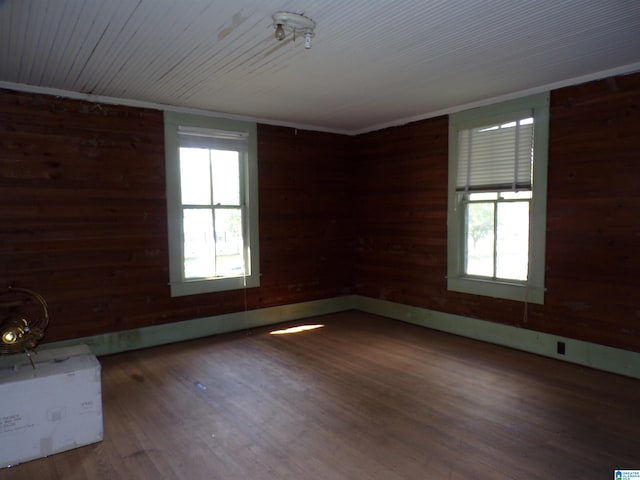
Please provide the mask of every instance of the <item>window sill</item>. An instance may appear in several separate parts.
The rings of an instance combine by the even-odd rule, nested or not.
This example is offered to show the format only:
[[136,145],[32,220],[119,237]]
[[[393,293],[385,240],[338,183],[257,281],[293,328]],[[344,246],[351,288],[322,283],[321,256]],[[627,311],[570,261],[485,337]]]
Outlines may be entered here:
[[188,281],[173,283],[170,285],[172,297],[184,296],[234,290],[239,290],[256,287],[260,286],[260,280],[258,275],[244,277],[242,276]]
[[458,292],[492,297],[538,304],[544,304],[544,289],[539,287],[523,284],[502,282],[466,277],[449,277],[447,281],[448,290]]

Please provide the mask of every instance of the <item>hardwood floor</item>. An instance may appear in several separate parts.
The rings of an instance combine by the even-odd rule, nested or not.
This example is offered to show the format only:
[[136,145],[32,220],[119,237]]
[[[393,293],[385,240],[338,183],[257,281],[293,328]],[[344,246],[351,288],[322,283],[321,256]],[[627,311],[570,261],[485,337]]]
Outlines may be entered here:
[[366,314],[351,312],[319,317],[285,325],[324,324],[323,328],[286,335],[270,335],[271,327],[101,358],[103,381],[104,442],[0,470],[0,480],[31,479],[385,479],[610,479],[615,468],[640,469],[640,382],[634,380]]

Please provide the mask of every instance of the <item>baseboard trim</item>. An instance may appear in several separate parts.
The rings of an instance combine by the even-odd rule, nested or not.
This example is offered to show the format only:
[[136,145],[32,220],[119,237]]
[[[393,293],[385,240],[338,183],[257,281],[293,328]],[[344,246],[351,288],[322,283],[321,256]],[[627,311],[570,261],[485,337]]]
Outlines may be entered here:
[[66,347],[81,344],[87,344],[95,356],[107,355],[210,336],[220,334],[260,327],[305,318],[350,310],[354,302],[352,296],[345,296],[320,300],[225,314],[184,321],[103,334],[43,344],[40,348],[45,349]]
[[[86,343],[97,356],[106,355],[220,334],[260,327],[327,314],[356,310],[410,323],[440,331],[504,346],[613,373],[640,379],[640,353],[497,323],[356,295],[338,297],[233,313],[190,320],[43,344],[40,349],[59,348]],[[557,342],[563,342],[565,346],[565,355],[557,354]]]
[[[362,311],[465,337],[471,338],[528,352],[613,373],[640,379],[640,353],[606,346],[512,326],[456,315],[355,295],[353,308]],[[557,354],[557,342],[563,342],[565,346],[565,355]]]

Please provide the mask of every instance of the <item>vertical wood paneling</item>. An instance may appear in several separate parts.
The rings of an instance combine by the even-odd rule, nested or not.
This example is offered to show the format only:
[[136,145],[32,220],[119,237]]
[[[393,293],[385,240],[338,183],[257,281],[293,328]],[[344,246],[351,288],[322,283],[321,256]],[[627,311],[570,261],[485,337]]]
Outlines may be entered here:
[[640,269],[640,145],[640,73],[563,89],[552,92],[549,163],[546,263],[546,300],[542,306],[456,293],[446,291],[447,137],[447,119],[443,117],[358,137],[358,203],[355,268],[356,292],[373,297],[507,324],[631,350],[640,350],[640,283],[637,276]]

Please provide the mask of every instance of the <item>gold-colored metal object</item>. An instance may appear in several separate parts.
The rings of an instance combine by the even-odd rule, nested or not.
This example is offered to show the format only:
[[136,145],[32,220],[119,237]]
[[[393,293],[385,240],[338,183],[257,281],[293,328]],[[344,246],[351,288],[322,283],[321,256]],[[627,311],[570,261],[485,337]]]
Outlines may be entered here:
[[21,341],[25,334],[29,332],[29,327],[26,319],[23,318],[19,319],[13,319],[4,323],[0,336],[2,343],[8,345],[12,345],[17,343]]
[[33,367],[35,368],[31,355],[39,341],[43,338],[49,321],[47,305],[43,297],[35,292],[27,289],[9,287],[8,289],[0,293],[0,312],[5,314],[3,319],[0,315],[0,354],[8,354],[22,352],[26,353]]

